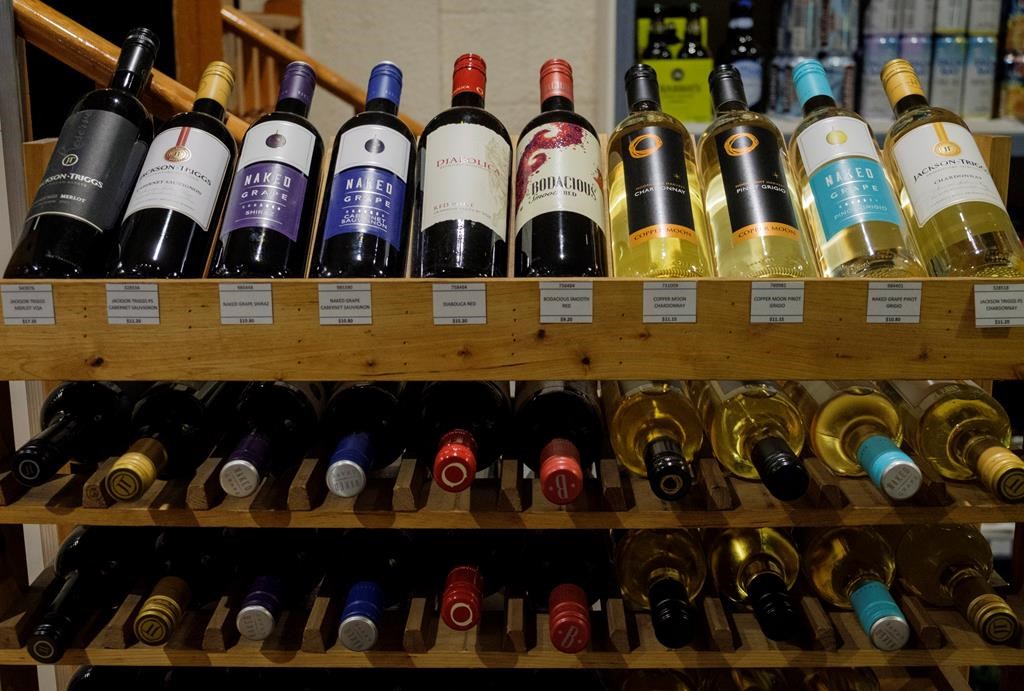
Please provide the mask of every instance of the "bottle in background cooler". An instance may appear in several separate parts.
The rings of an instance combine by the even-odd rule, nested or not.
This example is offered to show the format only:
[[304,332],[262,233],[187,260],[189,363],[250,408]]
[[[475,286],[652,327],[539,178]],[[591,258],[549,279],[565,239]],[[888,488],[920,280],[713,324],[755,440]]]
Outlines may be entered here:
[[934,33],[941,35],[963,35],[967,29],[969,8],[973,0],[936,0],[935,5]]
[[967,39],[961,35],[956,36],[937,36],[935,40],[932,66],[931,85],[929,92],[929,101],[933,106],[947,109],[957,113],[961,113],[961,102],[964,86],[965,66],[967,47]]
[[969,0],[967,31],[969,35],[998,35],[1000,28],[1003,0]]
[[747,93],[750,110],[757,112],[764,112],[767,99],[768,86],[765,82],[766,74],[766,59],[760,46],[756,41],[753,34],[753,0],[732,0],[726,41],[718,50],[716,61],[719,65],[728,64],[733,65],[740,74]]
[[702,9],[699,2],[691,2],[687,4],[686,17],[686,23],[682,43],[676,55],[677,59],[706,59],[711,57],[711,53],[704,44],[702,21]]
[[671,59],[673,55],[672,46],[679,44],[679,39],[673,25],[665,20],[665,8],[661,2],[655,2],[652,8],[652,17],[650,25],[648,43],[642,54],[642,59]]
[[901,7],[900,30],[902,34],[930,34],[934,29],[937,0],[900,0]]
[[965,118],[992,118],[995,95],[996,70],[998,63],[998,41],[995,35],[970,35],[967,40],[967,48],[965,72],[963,82],[962,106],[961,115]]
[[892,112],[883,87],[878,77],[885,65],[890,61],[900,57],[900,39],[898,35],[865,35],[863,41],[862,66],[860,81],[860,98],[858,111],[865,118],[890,118]]
[[921,34],[903,35],[900,40],[900,58],[910,63],[913,67],[923,88],[927,91],[930,87],[932,74],[933,38],[930,34]]

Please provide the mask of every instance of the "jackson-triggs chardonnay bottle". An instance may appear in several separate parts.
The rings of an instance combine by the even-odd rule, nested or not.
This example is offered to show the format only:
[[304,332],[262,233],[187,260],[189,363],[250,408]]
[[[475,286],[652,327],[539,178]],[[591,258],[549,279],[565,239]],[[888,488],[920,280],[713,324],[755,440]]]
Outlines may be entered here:
[[827,277],[885,277],[924,276],[926,272],[919,259],[908,228],[884,170],[874,136],[868,124],[856,113],[837,106],[823,65],[815,60],[804,60],[793,71],[793,81],[804,115],[790,142],[790,157],[800,190],[805,217],[814,239],[820,270]]
[[717,275],[730,278],[779,278],[816,276],[817,272],[805,232],[782,137],[778,129],[766,116],[749,111],[739,72],[732,65],[718,65],[709,77],[716,118],[701,137],[698,149]]
[[901,201],[929,272],[939,276],[1024,277],[1024,250],[972,135],[963,120],[951,111],[929,105],[913,68],[907,60],[897,59],[886,63],[881,75],[885,90],[896,117],[884,144],[885,162],[899,189]]

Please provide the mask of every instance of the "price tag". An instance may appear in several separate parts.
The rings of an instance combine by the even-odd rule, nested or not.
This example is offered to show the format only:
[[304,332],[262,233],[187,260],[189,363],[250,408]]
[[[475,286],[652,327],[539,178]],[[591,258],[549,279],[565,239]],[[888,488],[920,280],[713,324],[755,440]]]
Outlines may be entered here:
[[974,286],[975,318],[976,327],[981,328],[1019,326],[1024,326],[1024,285],[1018,284],[980,284]]
[[4,325],[55,325],[55,317],[52,290],[51,284],[13,284],[1,286]]
[[372,325],[372,318],[371,285],[367,283],[332,283],[318,285],[320,326],[331,325]]
[[788,281],[786,282],[753,282],[751,290],[750,323],[802,323],[804,308],[804,281]]
[[593,323],[593,282],[544,282],[540,284],[540,323]]
[[160,321],[159,290],[157,284],[127,283],[113,283],[106,286],[108,324],[147,325],[158,325]]
[[696,281],[674,282],[655,282],[645,281],[643,293],[643,323],[696,323]]
[[221,324],[273,324],[273,304],[272,285],[265,283],[257,284],[249,283],[222,283],[219,287]]
[[435,325],[452,325],[487,324],[486,285],[481,283],[447,283],[433,285],[433,320]]
[[866,319],[867,323],[915,324],[920,322],[921,300],[921,294],[922,286],[921,282],[886,282],[874,281],[869,284]]

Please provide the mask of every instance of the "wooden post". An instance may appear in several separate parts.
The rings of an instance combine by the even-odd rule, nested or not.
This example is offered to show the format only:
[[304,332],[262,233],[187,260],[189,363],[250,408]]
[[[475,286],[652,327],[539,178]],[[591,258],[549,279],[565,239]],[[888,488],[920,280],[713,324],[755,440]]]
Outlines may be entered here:
[[175,0],[173,4],[173,25],[175,46],[176,80],[190,88],[197,88],[202,73],[208,63],[215,60],[223,60],[223,24],[220,14],[221,0]]

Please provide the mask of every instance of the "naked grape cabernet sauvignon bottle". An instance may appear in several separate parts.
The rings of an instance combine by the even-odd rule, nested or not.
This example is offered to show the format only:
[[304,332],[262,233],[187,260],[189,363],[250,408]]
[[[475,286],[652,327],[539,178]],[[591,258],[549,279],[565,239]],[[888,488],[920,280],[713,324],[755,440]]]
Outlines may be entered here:
[[191,112],[179,113],[166,122],[153,141],[131,195],[113,255],[110,276],[136,278],[196,278],[204,274],[227,192],[238,149],[225,124],[226,104],[234,84],[234,75],[230,65],[214,60],[203,71]]
[[414,274],[423,277],[491,277],[507,275],[508,206],[511,160],[511,140],[504,126],[484,108],[486,65],[479,55],[465,54],[456,59],[453,76],[452,107],[438,115],[428,123],[419,139],[417,205],[414,224],[417,247]]
[[414,547],[407,533],[396,530],[357,530],[346,531],[338,550],[339,599],[343,603],[338,622],[338,639],[348,650],[363,651],[375,648],[379,636],[382,616],[385,609],[403,603],[411,591],[414,581],[417,561],[414,556]]
[[317,238],[318,254],[311,272],[312,276],[323,278],[356,277],[361,279],[403,276],[408,248],[408,236],[413,203],[416,143],[411,131],[397,116],[402,84],[402,71],[393,63],[381,62],[372,69],[369,80],[365,109],[344,123],[338,132],[330,164],[331,182],[323,197]]
[[5,278],[64,278],[101,276],[118,226],[153,133],[152,119],[138,99],[148,80],[159,45],[158,36],[148,28],[136,28],[128,34],[108,88],[90,92],[78,102],[63,126],[55,148],[27,216],[22,235],[5,272]]
[[571,65],[565,60],[551,59],[543,64],[540,71],[541,113],[528,122],[519,138],[516,156],[518,162],[515,189],[515,276],[591,277],[605,275],[605,209],[602,174],[600,169],[601,147],[593,126],[573,110],[573,78]]
[[323,151],[323,140],[307,118],[316,83],[315,73],[307,63],[292,62],[285,69],[275,110],[263,116],[250,127],[244,138],[221,229],[220,244],[211,274],[217,278],[282,278],[303,276],[318,192]]

